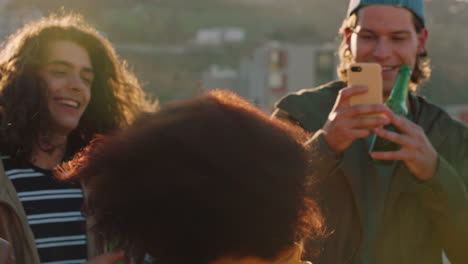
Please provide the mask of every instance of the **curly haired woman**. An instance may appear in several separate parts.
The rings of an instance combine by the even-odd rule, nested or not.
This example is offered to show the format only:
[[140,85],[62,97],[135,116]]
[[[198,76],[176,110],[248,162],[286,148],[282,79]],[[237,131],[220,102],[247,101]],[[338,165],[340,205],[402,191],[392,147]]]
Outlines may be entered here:
[[320,214],[313,200],[306,195],[309,166],[309,151],[300,143],[303,136],[301,132],[277,120],[273,120],[249,103],[234,94],[224,91],[214,91],[203,97],[166,106],[156,113],[142,117],[127,131],[96,141],[64,166],[66,172],[62,176],[83,180],[90,190],[85,205],[85,212],[96,220],[93,230],[117,249],[121,249],[132,263],[153,263],[176,264],[188,263],[195,264],[290,264],[307,263],[301,261],[301,241],[307,236],[321,235],[323,229]]
[[153,106],[146,99],[136,78],[119,59],[109,41],[103,37],[92,27],[88,25],[76,14],[53,15],[26,25],[8,38],[0,54],[0,152],[3,156],[4,169],[0,167],[0,235],[12,245],[17,264],[38,264],[40,258],[42,263],[83,263],[89,255],[94,255],[91,240],[84,231],[85,220],[80,212],[83,196],[81,185],[57,182],[52,175],[52,169],[58,164],[70,158],[97,134],[106,134],[127,126],[140,112],[152,110]]

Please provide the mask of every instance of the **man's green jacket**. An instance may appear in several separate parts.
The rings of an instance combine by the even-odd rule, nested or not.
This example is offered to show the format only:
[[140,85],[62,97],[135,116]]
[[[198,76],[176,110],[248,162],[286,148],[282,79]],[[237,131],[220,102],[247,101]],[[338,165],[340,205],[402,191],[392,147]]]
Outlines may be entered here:
[[[435,176],[429,180],[423,182],[415,178],[401,161],[397,162],[385,201],[383,212],[383,222],[377,232],[375,259],[373,263],[384,264],[440,264],[443,249],[453,264],[468,263],[468,127],[450,118],[447,113],[417,95],[409,95],[414,122],[423,128],[428,138],[438,153],[438,166]],[[312,149],[312,170],[311,180],[318,181],[312,191],[319,199],[329,234],[325,238],[312,241],[307,248],[314,263],[359,263],[362,248],[363,228],[363,207],[361,202],[363,193],[361,176],[378,177],[374,163],[368,154],[367,146],[364,139],[356,140],[347,150],[339,154],[333,152],[326,143],[322,127],[325,123],[340,89],[347,85],[342,82],[334,82],[317,88],[303,90],[285,97],[277,103],[275,115],[280,118],[286,118],[298,124],[308,131],[314,132],[314,136],[308,143]]]

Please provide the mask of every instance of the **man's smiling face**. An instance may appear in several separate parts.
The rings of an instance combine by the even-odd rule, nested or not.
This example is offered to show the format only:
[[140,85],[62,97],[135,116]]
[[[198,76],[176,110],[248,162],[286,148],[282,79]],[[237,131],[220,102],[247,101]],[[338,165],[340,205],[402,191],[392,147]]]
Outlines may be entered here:
[[398,75],[399,67],[404,64],[415,67],[417,55],[424,52],[427,38],[427,30],[425,29],[418,33],[415,27],[413,14],[405,8],[387,5],[369,5],[361,8],[357,11],[358,21],[355,30],[351,32],[346,33],[345,37],[355,61],[358,62],[370,62],[379,63],[382,67],[382,72],[384,96],[388,96]]

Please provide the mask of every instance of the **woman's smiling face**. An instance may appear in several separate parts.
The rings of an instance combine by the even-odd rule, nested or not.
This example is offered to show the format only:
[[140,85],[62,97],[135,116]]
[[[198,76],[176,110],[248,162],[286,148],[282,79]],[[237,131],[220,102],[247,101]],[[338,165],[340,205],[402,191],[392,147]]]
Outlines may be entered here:
[[47,86],[47,95],[48,107],[51,117],[53,126],[51,131],[54,133],[68,134],[77,127],[82,116],[88,105],[91,98],[91,87],[94,77],[91,61],[88,52],[81,46],[71,41],[65,40],[58,40],[51,43],[49,47],[43,63],[39,71],[39,75]]

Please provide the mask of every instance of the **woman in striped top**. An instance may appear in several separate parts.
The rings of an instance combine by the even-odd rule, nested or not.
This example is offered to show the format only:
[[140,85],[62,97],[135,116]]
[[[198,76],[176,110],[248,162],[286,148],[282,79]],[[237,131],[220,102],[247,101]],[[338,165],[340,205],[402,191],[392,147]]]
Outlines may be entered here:
[[[137,80],[119,60],[110,42],[75,14],[66,14],[47,17],[27,25],[8,38],[5,48],[0,51],[0,149],[6,174],[0,174],[1,181],[7,183],[0,186],[0,236],[11,243],[18,263],[38,264],[37,251],[42,264],[82,264],[94,250],[88,245],[84,218],[80,212],[83,192],[79,183],[62,183],[53,178],[52,169],[86,145],[97,134],[106,134],[128,125],[141,111],[150,111],[155,106],[146,100]],[[18,194],[6,198],[1,195],[14,193],[12,189]],[[35,242],[30,238],[31,229]]]

